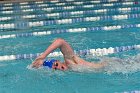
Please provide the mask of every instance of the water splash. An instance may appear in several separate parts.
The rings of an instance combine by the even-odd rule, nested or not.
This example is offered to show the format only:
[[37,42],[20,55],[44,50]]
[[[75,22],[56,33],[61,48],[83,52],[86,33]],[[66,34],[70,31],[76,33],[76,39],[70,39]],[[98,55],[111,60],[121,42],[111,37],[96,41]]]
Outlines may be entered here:
[[116,73],[120,73],[125,74],[134,73],[140,71],[140,54],[134,56],[130,56],[128,57],[123,59],[115,57],[105,57],[100,60],[103,62],[107,62],[108,65],[104,68],[104,72],[108,74]]
[[65,72],[57,70],[54,70],[47,67],[42,66],[38,68],[33,68],[32,65],[28,65],[26,68],[32,71],[36,71],[40,73],[44,73],[48,76],[52,76],[55,75],[60,76],[65,75]]
[[[91,73],[103,73],[108,74],[110,75],[114,73],[129,74],[133,73],[138,72],[140,71],[140,54],[138,54],[134,56],[130,56],[128,55],[123,58],[113,57],[104,57],[106,56],[102,57],[98,57],[94,59],[92,58],[94,57],[90,58],[90,61],[94,62],[93,61],[96,63],[97,61],[98,63],[103,62],[107,63],[107,65],[105,67],[97,69],[92,68],[84,66],[79,66],[81,65],[77,66],[73,66],[72,71],[82,72]],[[89,60],[89,57],[88,58]]]
[[[73,65],[70,71],[86,73],[101,73],[99,72],[108,74],[119,73],[126,74],[138,72],[140,71],[140,54],[138,54],[134,56],[128,56],[124,58],[112,57],[98,57],[99,61],[97,60],[99,62],[106,62],[107,64],[108,65],[103,68],[97,69],[90,68],[85,66],[78,65],[74,66]],[[54,71],[53,69],[50,69],[46,67],[41,67],[37,69],[31,67],[33,66],[29,65],[28,64],[27,69],[32,70],[40,71],[47,74],[48,75],[64,75],[65,72],[57,70]]]

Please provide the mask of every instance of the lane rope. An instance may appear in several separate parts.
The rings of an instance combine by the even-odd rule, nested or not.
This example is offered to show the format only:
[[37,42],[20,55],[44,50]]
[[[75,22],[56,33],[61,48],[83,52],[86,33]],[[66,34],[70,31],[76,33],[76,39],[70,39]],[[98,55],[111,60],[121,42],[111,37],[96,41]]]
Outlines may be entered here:
[[21,37],[19,38],[25,37],[38,36],[42,36],[55,34],[70,33],[86,32],[101,31],[109,31],[122,29],[129,28],[140,28],[140,24],[131,24],[127,25],[118,25],[110,26],[96,27],[92,27],[78,28],[64,29],[59,29],[47,31],[38,32],[26,33],[13,34],[7,35],[0,35],[0,39],[16,38]]
[[21,21],[14,23],[4,24],[0,24],[0,28],[1,30],[6,29],[18,29],[25,28],[23,29],[30,27],[46,26],[50,25],[54,25],[67,24],[72,24],[76,23],[89,22],[103,21],[107,21],[120,20],[133,19],[140,18],[140,14],[123,14],[125,15],[121,15],[105,16],[89,17],[80,18],[76,18],[62,19],[53,20],[45,21],[37,21],[31,22],[33,21],[27,22],[22,22],[24,21],[19,22]]
[[83,4],[79,5],[81,4],[77,5],[79,4],[75,5],[69,5],[57,6],[59,5],[49,6],[52,4],[46,4],[42,3],[42,4],[26,5],[20,5],[6,6],[0,7],[1,12],[0,13],[7,14],[17,13],[21,11],[24,12],[31,12],[39,10],[41,11],[41,10],[50,12],[60,10],[58,11],[62,10],[61,11],[69,10],[78,9],[85,8],[83,9],[94,8],[110,7],[121,6],[128,6],[126,7],[130,6],[139,5],[140,3],[140,2],[137,2],[137,5],[136,2],[128,2],[116,3],[112,3],[98,4],[92,5],[94,4],[90,3],[85,2],[88,4]]
[[[140,49],[140,45],[134,45],[130,46],[123,46],[112,48],[114,47],[104,48],[90,49],[78,50],[74,50],[75,54],[80,55],[84,55],[84,56],[88,55],[97,56],[109,55],[110,54],[122,52],[131,50]],[[0,61],[13,60],[15,60],[20,59],[18,60],[23,59],[28,59],[35,58],[41,54],[42,53],[37,53],[35,54],[22,54],[12,55],[8,55],[0,56]],[[50,57],[55,57],[62,56],[62,53],[60,52],[55,52],[51,53],[47,56]]]
[[[140,7],[134,7],[130,8],[132,7],[128,7],[126,8],[121,8],[109,9],[105,9],[91,10],[86,10],[82,11],[82,10],[79,11],[75,10],[77,11],[66,12],[62,12],[50,13],[36,14],[31,14],[17,15],[19,16],[13,15],[9,15],[5,17],[0,17],[0,21],[4,21],[2,22],[7,21],[14,20],[29,19],[34,19],[32,18],[37,19],[42,19],[51,18],[55,18],[55,19],[63,17],[64,18],[76,16],[76,17],[79,16],[91,15],[103,13],[107,13],[120,12],[120,13],[123,12],[128,13],[132,12],[136,11],[135,12],[140,10]],[[24,11],[23,9],[22,11]]]

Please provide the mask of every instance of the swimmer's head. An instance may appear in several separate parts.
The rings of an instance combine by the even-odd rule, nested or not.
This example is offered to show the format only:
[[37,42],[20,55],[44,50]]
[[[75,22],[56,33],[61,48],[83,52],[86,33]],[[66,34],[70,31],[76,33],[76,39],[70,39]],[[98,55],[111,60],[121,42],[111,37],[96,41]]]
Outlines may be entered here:
[[53,69],[58,70],[67,70],[69,68],[64,64],[59,61],[60,60],[50,59],[52,60],[48,60],[44,61],[43,66],[46,66]]

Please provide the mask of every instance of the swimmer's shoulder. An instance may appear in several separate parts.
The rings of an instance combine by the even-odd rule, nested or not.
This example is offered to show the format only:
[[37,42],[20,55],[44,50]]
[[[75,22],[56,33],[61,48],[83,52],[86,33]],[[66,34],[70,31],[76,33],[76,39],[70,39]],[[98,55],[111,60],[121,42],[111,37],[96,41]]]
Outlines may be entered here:
[[80,64],[84,62],[87,62],[78,56],[76,55],[74,55],[67,61],[70,61],[70,63],[75,64]]

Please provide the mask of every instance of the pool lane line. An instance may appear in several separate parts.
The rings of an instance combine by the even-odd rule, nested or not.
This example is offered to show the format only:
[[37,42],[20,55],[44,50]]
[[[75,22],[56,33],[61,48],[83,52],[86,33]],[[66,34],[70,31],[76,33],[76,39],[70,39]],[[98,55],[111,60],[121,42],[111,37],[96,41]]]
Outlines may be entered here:
[[47,19],[52,18],[53,18],[57,19],[62,17],[65,18],[69,17],[74,18],[73,16],[84,16],[89,15],[87,16],[91,15],[89,16],[96,14],[103,13],[118,12],[120,13],[121,12],[129,13],[135,11],[139,11],[140,9],[140,7],[130,7],[126,8],[122,8],[110,9],[105,9],[91,10],[87,10],[81,11],[83,10],[78,11],[64,12],[49,13],[39,14],[27,14],[21,15],[15,16],[17,15],[13,16],[15,15],[10,15],[5,17],[4,15],[4,17],[0,17],[0,21],[4,22],[5,21],[17,20],[24,19],[44,19],[49,18]]
[[47,21],[46,20],[44,21],[45,20],[41,21],[33,21],[35,22],[29,21],[30,22],[21,21],[14,23],[4,24],[0,24],[0,30],[9,29],[20,29],[24,28],[24,29],[32,27],[44,26],[55,25],[68,24],[72,24],[86,22],[90,22],[105,21],[119,20],[134,19],[140,18],[140,14],[123,14],[125,15],[121,15],[105,16],[90,17],[78,18],[72,18],[68,19],[70,18],[64,19],[51,20]]
[[[89,14],[94,13],[96,14],[99,13],[114,12],[125,12],[129,11],[130,12],[135,11],[139,11],[140,9],[140,7],[125,7],[121,8],[121,7],[113,9],[99,8],[101,9],[95,9],[88,7],[91,9],[87,10],[77,10],[67,11],[63,12],[65,11],[60,12],[59,10],[59,12],[51,13],[52,12],[48,13],[43,13],[46,14],[51,14],[49,15],[54,14],[55,17],[55,14],[60,14],[58,16],[64,15],[62,16],[66,15],[67,16],[71,14],[71,15],[75,14],[79,14],[79,12],[83,12],[83,14],[91,13]],[[29,12],[30,10],[30,12],[43,11],[42,9],[46,10],[50,10],[51,8],[34,9],[30,8],[31,9],[27,8],[29,9],[23,9],[22,11],[22,8],[19,12],[19,10],[11,11],[6,12],[8,11],[1,11],[2,14],[7,13],[11,14],[14,13],[12,14],[18,13],[19,17],[20,16],[20,12],[23,13]],[[15,15],[8,15],[8,17],[13,16]],[[28,14],[23,14],[26,15],[30,15]]]
[[86,32],[103,31],[107,31],[116,30],[127,28],[140,28],[140,24],[130,24],[128,25],[120,25],[110,26],[96,27],[89,27],[77,28],[63,29],[58,29],[46,31],[39,32],[25,33],[14,34],[6,35],[0,35],[0,39],[17,38],[19,37],[20,38],[25,37],[40,36],[50,35],[55,34],[70,33]]
[[30,8],[35,9],[35,10],[39,8],[52,8],[53,10],[57,9],[55,10],[64,9],[62,10],[67,9],[67,7],[73,7],[74,9],[79,8],[85,7],[84,8],[92,7],[90,8],[99,7],[97,8],[102,7],[109,7],[124,5],[122,6],[127,5],[137,5],[140,4],[140,2],[137,2],[137,4],[134,3],[136,2],[130,2],[116,3],[108,3],[110,4],[106,3],[104,4],[100,3],[102,4],[97,4],[93,5],[91,2],[91,4],[86,2],[88,4],[84,4],[80,5],[81,4],[77,5],[71,5],[57,6],[58,5],[51,6],[51,4],[47,4],[43,3],[45,4],[40,4],[26,5],[19,5],[17,4],[9,6],[0,6],[0,10],[6,10],[4,9],[8,10],[6,9],[10,10],[9,9],[15,10],[24,9],[28,8],[26,9]]
[[111,2],[100,2],[99,0],[97,1],[73,1],[65,2],[67,1],[63,2],[65,1],[59,2],[52,2],[54,1],[50,2],[52,1],[46,2],[48,1],[40,2],[30,2],[16,3],[10,3],[0,4],[0,7],[6,7],[15,6],[19,6],[19,5],[23,6],[26,5],[24,6],[29,5],[29,6],[36,5],[41,5],[46,4],[46,6],[62,6],[67,5],[65,6],[70,5],[77,5],[92,4],[114,4],[114,6],[116,2],[117,4],[115,5],[120,5],[122,3],[124,5],[132,5],[132,2],[134,2],[134,4],[139,4],[139,2],[137,1],[131,0],[127,1],[126,0],[124,1],[123,1],[119,2],[121,1]]
[[[131,50],[140,49],[140,45],[134,45],[130,46],[124,46],[116,47],[112,48],[114,47],[104,48],[90,49],[78,50],[74,50],[75,54],[85,56],[91,55],[94,56],[102,56],[111,54],[116,53],[127,51]],[[16,60],[27,59],[35,58],[41,54],[42,53],[37,53],[33,54],[24,54],[10,55],[6,55],[0,56],[0,61],[12,60]],[[55,52],[51,53],[47,56],[50,57],[55,57],[62,56],[62,53],[60,52]]]
[[[44,4],[38,5],[30,5],[32,6],[28,5],[21,6],[19,5],[20,6],[6,7],[0,7],[1,13],[6,14],[16,13],[18,10],[18,12],[22,11],[23,8],[23,11],[27,11],[31,12],[35,10],[41,9],[45,11],[52,12],[59,10],[59,11],[62,10],[63,11],[68,10],[79,9],[77,10],[84,8],[84,9],[91,8],[95,8],[99,7],[97,8],[102,7],[100,8],[105,7],[103,8],[108,7],[112,7],[113,8],[115,6],[127,6],[128,8],[128,5],[133,5],[131,6],[140,4],[140,2],[137,3],[139,4],[135,4],[135,2],[126,2],[124,3],[117,3],[113,4],[115,3],[104,4],[100,4],[92,5],[94,4],[89,4],[85,5],[87,4],[83,5],[73,5],[59,6],[50,6],[50,7],[47,5],[42,5]],[[1,11],[4,10],[6,11]]]
[[[98,3],[107,3],[116,2],[120,2],[120,0],[51,0],[53,1],[49,0],[51,1],[45,0],[41,0],[43,1],[31,1],[17,2],[6,2],[8,3],[4,2],[6,3],[1,3],[0,5],[4,5],[7,6],[12,5],[16,3],[16,4],[20,3],[18,4],[24,5],[32,3],[40,4],[45,3],[52,3],[57,4],[65,2],[69,3],[76,2],[86,2],[84,1],[88,2],[87,1],[97,4]],[[134,1],[136,0],[121,0],[121,2],[127,2]]]
[[140,90],[132,90],[134,91],[130,91],[118,92],[114,92],[117,93],[140,93]]

